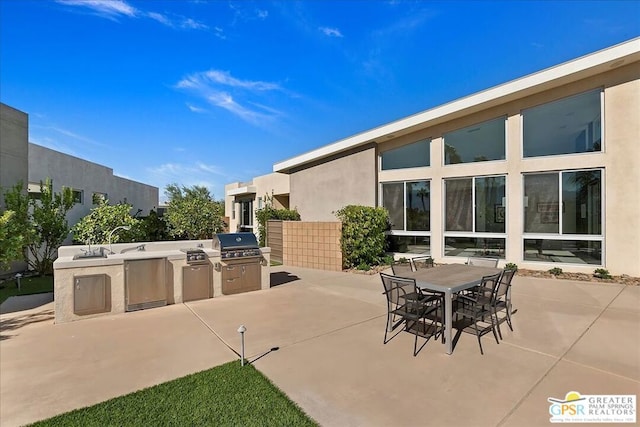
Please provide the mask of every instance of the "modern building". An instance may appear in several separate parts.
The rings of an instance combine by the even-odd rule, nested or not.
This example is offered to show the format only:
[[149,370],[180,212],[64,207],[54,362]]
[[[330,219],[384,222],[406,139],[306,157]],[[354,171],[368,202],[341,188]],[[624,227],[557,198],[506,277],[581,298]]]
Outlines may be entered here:
[[[27,183],[28,179],[28,115],[23,112],[2,103],[0,103],[0,190],[14,186],[17,182]],[[4,191],[0,191],[0,209],[4,209]]]
[[289,209],[289,175],[278,173],[273,173],[254,178],[251,182],[237,182],[225,185],[225,216],[229,219],[228,230],[234,232],[238,231],[258,233],[256,215],[256,211],[263,208],[269,202],[275,209]]
[[565,271],[591,273],[597,268],[606,268],[610,273],[640,276],[640,91],[640,39],[634,39],[338,141],[273,165],[273,171],[290,176],[290,205],[297,207],[303,221],[336,220],[333,212],[349,204],[383,206],[390,212],[392,251],[404,254],[430,254],[439,262],[459,262],[470,256],[493,256],[524,268],[546,270],[557,266]]
[[[5,104],[0,104],[0,194],[20,182],[28,185],[28,192],[33,197],[37,197],[40,190],[40,181],[52,179],[53,191],[58,192],[64,187],[72,188],[76,203],[66,216],[71,227],[92,210],[101,199],[108,199],[111,203],[126,202],[132,205],[132,215],[139,211],[143,216],[158,206],[158,188],[114,175],[111,168],[88,161],[28,142],[28,115]],[[0,196],[0,208],[4,208],[4,202]],[[67,241],[71,242],[71,235]]]

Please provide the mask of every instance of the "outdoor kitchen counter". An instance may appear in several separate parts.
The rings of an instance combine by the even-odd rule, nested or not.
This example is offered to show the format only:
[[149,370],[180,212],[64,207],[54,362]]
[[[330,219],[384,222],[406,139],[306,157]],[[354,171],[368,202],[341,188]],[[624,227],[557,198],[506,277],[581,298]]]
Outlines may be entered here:
[[[185,253],[178,249],[172,250],[154,250],[132,251],[121,253],[110,254],[105,257],[95,257],[76,259],[74,261],[74,255],[58,257],[54,263],[54,269],[61,269],[85,267],[100,266],[105,266],[122,264],[128,260],[144,259],[161,258],[165,258],[170,261],[175,260],[180,260],[185,258]],[[220,251],[205,248],[201,248],[205,253],[209,259],[214,258],[220,258]]]
[[[222,296],[220,271],[221,259],[220,251],[212,249],[211,240],[129,243],[91,246],[91,250],[103,250],[107,253],[111,250],[116,253],[101,257],[73,259],[90,249],[87,245],[64,246],[58,249],[58,257],[54,263],[54,299],[55,323],[60,323],[126,312],[126,279],[125,266],[128,261],[166,259],[165,277],[166,291],[166,304],[183,303],[183,271],[188,265],[184,250],[194,248],[202,250],[208,259],[202,265],[211,269],[212,297]],[[269,274],[270,248],[261,248],[263,259],[261,265],[262,289],[268,289],[270,285]],[[144,250],[137,249],[144,244]]]

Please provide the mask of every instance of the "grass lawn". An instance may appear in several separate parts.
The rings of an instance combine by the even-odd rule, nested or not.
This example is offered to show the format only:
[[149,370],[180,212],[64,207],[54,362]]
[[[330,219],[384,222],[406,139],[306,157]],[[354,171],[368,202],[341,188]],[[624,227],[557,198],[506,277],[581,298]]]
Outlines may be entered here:
[[2,303],[11,296],[36,294],[40,293],[53,292],[53,286],[54,280],[53,276],[42,276],[38,277],[27,277],[21,279],[21,288],[19,292],[15,279],[5,281],[0,284],[0,304]]
[[251,365],[241,366],[238,360],[217,367],[103,402],[93,406],[76,410],[33,424],[35,426],[226,426],[318,426],[304,412],[262,374]]

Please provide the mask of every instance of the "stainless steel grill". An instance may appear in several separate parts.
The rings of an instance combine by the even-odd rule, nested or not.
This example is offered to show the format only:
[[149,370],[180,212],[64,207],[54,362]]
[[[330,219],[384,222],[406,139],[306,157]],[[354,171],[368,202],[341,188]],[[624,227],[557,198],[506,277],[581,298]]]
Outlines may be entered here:
[[226,295],[233,294],[261,289],[262,284],[261,273],[261,268],[262,254],[257,242],[256,236],[252,233],[245,232],[241,233],[222,233],[214,235],[213,240],[213,250],[220,250],[221,262],[220,266],[222,285],[222,293]]
[[214,235],[213,240],[213,249],[220,251],[222,259],[246,258],[262,256],[256,237],[253,233],[245,232],[239,233],[223,233]]

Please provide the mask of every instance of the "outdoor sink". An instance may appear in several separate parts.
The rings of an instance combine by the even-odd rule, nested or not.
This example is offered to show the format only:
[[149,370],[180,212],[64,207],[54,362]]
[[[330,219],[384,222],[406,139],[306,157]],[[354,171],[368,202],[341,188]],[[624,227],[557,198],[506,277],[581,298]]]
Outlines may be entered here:
[[81,253],[82,254],[77,254],[73,256],[73,260],[88,259],[103,258],[107,258],[107,250],[106,252],[104,248],[101,248],[97,249]]

